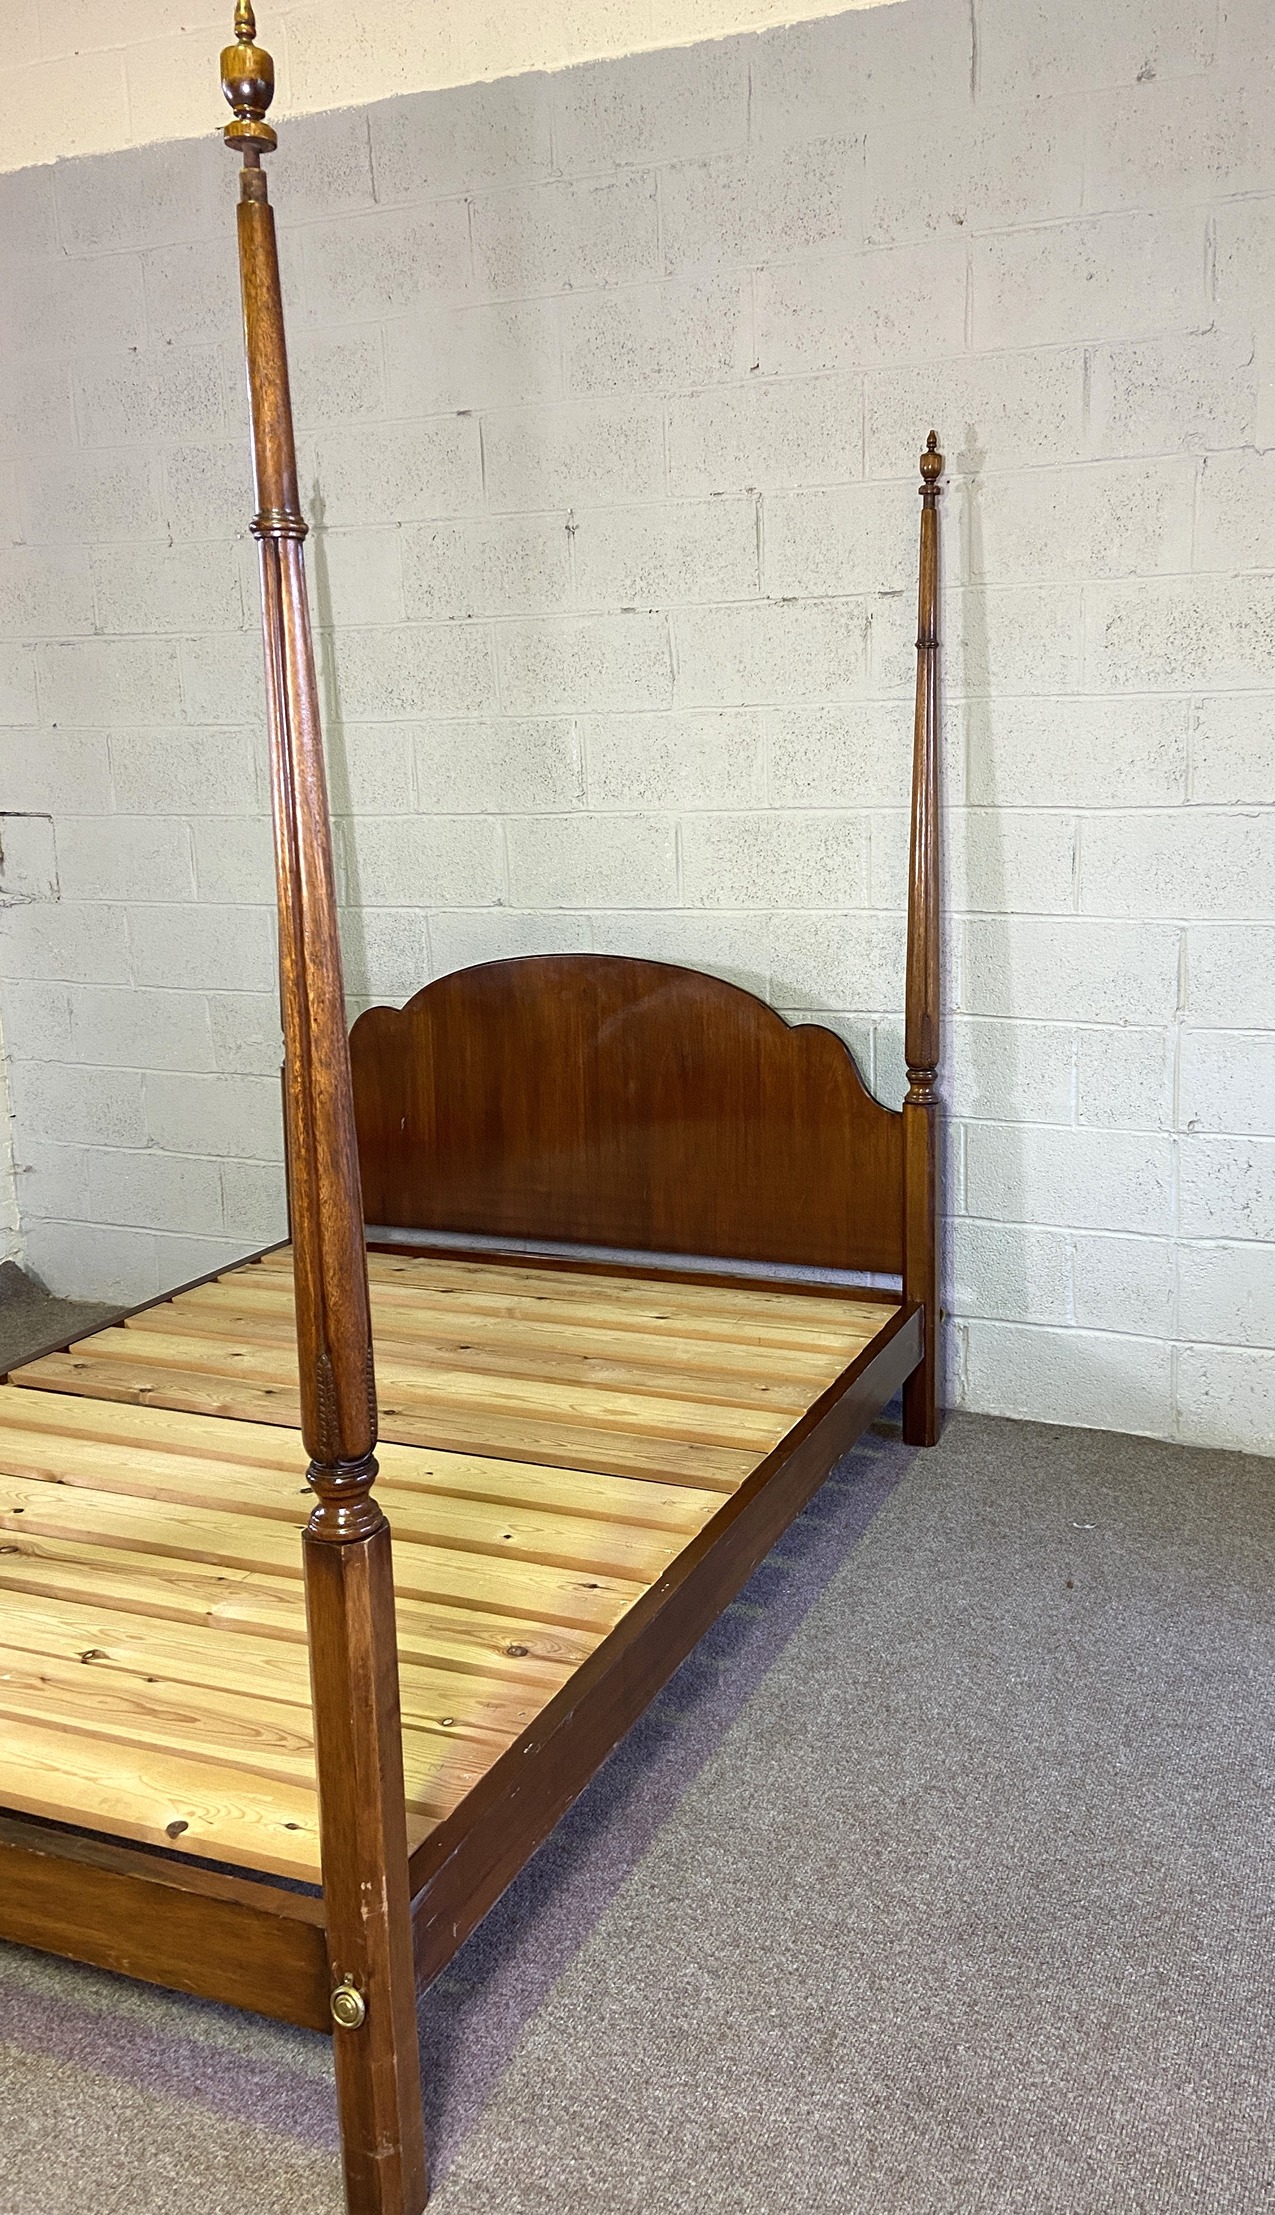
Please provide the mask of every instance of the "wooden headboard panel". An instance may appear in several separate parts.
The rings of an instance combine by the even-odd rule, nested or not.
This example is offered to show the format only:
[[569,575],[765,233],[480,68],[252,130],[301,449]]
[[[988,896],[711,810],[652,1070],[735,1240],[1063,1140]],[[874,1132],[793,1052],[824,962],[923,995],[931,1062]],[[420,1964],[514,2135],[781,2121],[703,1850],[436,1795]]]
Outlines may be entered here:
[[577,954],[510,960],[461,970],[426,986],[403,1009],[371,1008],[353,1026],[350,1045],[365,1217],[370,1224],[880,1272],[899,1272],[903,1253],[903,1120],[870,1098],[845,1043],[821,1026],[791,1026],[753,994],[690,969],[618,956]]

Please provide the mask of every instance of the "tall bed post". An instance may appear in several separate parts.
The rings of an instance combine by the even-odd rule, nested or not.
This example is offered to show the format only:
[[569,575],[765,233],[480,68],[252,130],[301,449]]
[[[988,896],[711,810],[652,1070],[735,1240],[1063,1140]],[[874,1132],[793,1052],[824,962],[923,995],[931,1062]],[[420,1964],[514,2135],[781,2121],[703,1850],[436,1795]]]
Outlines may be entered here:
[[937,506],[944,460],[932,431],[920,462],[922,476],[916,690],[909,879],[905,1031],[905,1054],[909,1087],[903,1109],[904,1165],[904,1297],[924,1309],[924,1357],[904,1387],[903,1437],[911,1444],[929,1446],[938,1439],[939,1284],[938,1267],[938,1076],[941,1009],[938,780],[939,774],[939,580]]
[[221,55],[222,88],[235,114],[223,137],[242,157],[238,231],[257,511],[251,528],[259,544],[278,905],[282,1017],[285,1043],[284,1106],[293,1236],[302,1431],[315,1503],[302,1540],[319,1800],[320,1843],[346,2192],[352,2215],[420,2215],[426,2192],[390,1532],[373,1492],[377,1422],[365,1248],[324,765],[302,548],[306,526],[300,514],[274,221],[261,160],[278,142],[265,117],[273,92],[273,63],[256,42],[252,7],[237,0],[234,44]]

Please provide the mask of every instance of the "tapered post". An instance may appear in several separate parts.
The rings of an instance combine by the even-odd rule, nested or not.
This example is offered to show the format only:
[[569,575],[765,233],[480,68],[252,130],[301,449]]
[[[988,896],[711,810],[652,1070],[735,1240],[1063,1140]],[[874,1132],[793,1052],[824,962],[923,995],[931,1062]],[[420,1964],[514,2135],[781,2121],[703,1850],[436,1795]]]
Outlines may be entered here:
[[265,116],[273,93],[273,63],[256,42],[252,7],[238,0],[234,44],[221,54],[222,87],[235,114],[224,140],[242,155],[238,233],[257,510],[251,527],[259,545],[285,1050],[284,1109],[294,1260],[302,1431],[315,1503],[302,1540],[315,1730],[321,1853],[346,2191],[351,2215],[419,2215],[426,2196],[390,1533],[374,1493],[377,1422],[364,1235],[325,777],[307,596],[275,229],[261,160],[277,143]]
[[932,431],[920,460],[922,474],[916,687],[909,878],[905,1029],[905,1055],[909,1085],[903,1109],[904,1197],[904,1299],[919,1302],[924,1310],[924,1358],[904,1388],[904,1437],[910,1444],[933,1445],[939,1434],[938,1379],[939,1356],[938,1175],[940,1109],[936,1090],[940,1055],[941,988],[939,884],[939,577],[937,503],[944,460]]

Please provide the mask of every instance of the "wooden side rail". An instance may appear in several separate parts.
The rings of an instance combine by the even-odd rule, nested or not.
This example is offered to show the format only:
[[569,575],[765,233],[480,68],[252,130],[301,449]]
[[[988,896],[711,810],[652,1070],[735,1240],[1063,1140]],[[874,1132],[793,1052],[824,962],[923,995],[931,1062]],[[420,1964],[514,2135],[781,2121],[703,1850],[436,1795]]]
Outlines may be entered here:
[[365,1249],[323,754],[302,547],[307,528],[300,513],[275,231],[261,158],[278,143],[265,115],[273,95],[273,62],[255,43],[253,8],[237,0],[234,43],[221,56],[222,88],[234,114],[224,141],[241,155],[238,233],[257,510],[251,529],[259,542],[285,1050],[284,1112],[293,1236],[302,1430],[316,1502],[303,1541],[320,1821],[320,1840],[346,2190],[352,2215],[419,2215],[427,2192],[416,2018],[396,1639],[389,1526],[373,1495],[377,1422]]
[[924,1310],[924,1355],[904,1390],[904,1438],[913,1445],[932,1445],[939,1435],[938,1102],[936,1088],[940,1054],[941,997],[939,879],[939,582],[937,504],[944,461],[932,430],[922,457],[917,659],[909,881],[905,1031],[905,1055],[909,1085],[903,1110],[904,1203],[904,1298],[918,1302]]

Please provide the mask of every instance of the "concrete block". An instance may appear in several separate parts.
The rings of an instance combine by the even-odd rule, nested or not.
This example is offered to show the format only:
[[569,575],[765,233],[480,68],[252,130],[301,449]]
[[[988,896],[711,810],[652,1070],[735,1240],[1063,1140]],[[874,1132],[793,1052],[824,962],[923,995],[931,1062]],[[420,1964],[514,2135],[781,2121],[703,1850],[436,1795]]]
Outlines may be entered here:
[[979,86],[981,98],[994,100],[1065,89],[1087,94],[1106,86],[1131,85],[1149,79],[1193,77],[1214,59],[1216,11],[1209,0],[1124,0],[1115,10],[1103,0],[1076,0],[1063,11],[1042,0],[979,0]]
[[1171,925],[1132,921],[1119,928],[1080,917],[1002,919],[972,918],[964,924],[959,1012],[973,1015],[1035,1018],[1043,1021],[1152,1024],[1171,1021],[1177,1009],[1179,934]]
[[362,104],[314,114],[289,115],[287,126],[287,175],[277,174],[275,188],[278,204],[277,221],[283,230],[331,216],[346,215],[369,209],[375,204],[369,133],[369,112]]
[[679,610],[674,620],[677,655],[677,698],[679,706],[756,705],[830,701],[864,691],[868,622],[864,602],[767,601],[754,605]]
[[[994,914],[1034,912],[1054,915],[1070,913],[1076,902],[1077,829],[1072,818],[1057,813],[980,809],[949,809],[946,834],[949,905],[952,912]],[[898,865],[892,880],[901,887],[906,881],[907,816],[896,818],[901,835]]]
[[0,941],[0,974],[13,979],[42,980],[59,985],[70,982],[128,983],[131,979],[131,957],[124,911],[93,903],[48,902],[26,904],[9,911]]
[[618,164],[653,163],[744,150],[749,135],[749,52],[743,41],[730,41],[665,50],[585,65],[562,72],[550,81],[554,100],[554,140],[556,160],[563,170],[604,170]]
[[141,1075],[137,1071],[24,1061],[9,1068],[9,1084],[15,1127],[32,1141],[75,1145],[137,1147],[147,1144]]
[[869,913],[830,915],[791,912],[774,914],[770,922],[771,997],[777,1005],[853,1013],[873,1013],[898,1010],[903,1001],[905,967],[905,936],[902,916]]
[[1023,1123],[1066,1124],[1073,1119],[1074,1030],[1068,1025],[1015,1019],[958,1018],[949,1025],[942,1054],[941,1091],[951,1113],[959,1117]]
[[1080,213],[1083,188],[1083,112],[1078,101],[1035,98],[1027,105],[936,112],[923,130],[906,130],[887,120],[869,125],[866,142],[865,235],[870,245],[896,245],[960,231],[967,235],[1029,223],[1044,223]]
[[778,382],[753,381],[748,384],[673,400],[668,409],[669,478],[675,498],[846,482],[861,476],[861,395],[857,380],[826,377]]
[[[312,609],[315,623],[325,629],[373,623],[387,624],[403,620],[403,592],[400,529],[396,524],[377,529],[365,528],[316,532],[309,543],[308,560]],[[254,547],[249,556],[254,572],[256,564]],[[246,580],[243,600],[250,606]]]
[[1239,1029],[1263,1027],[1275,1029],[1275,924],[1250,924],[1207,924],[1190,928],[1186,934],[1186,1008],[1189,1022],[1196,1027],[1215,1025]]
[[[1275,1032],[1186,1031],[1182,1034],[1179,1106],[1180,1120],[1186,1131],[1275,1138]],[[1275,1332],[1275,1307],[1270,1319]]]
[[375,321],[387,315],[421,310],[427,300],[463,298],[471,289],[471,265],[467,210],[464,201],[453,200],[413,209],[380,211],[306,229],[303,242],[304,284],[310,312],[321,322]]
[[205,902],[171,906],[151,905],[134,907],[129,913],[128,932],[132,953],[132,976],[137,985],[173,989],[250,992],[270,992],[276,983],[273,908],[217,907]]
[[267,1164],[239,1161],[221,1164],[222,1204],[224,1228],[240,1251],[259,1249],[287,1236],[287,1206],[286,1183],[282,1164]]
[[762,268],[755,277],[756,364],[762,374],[784,376],[878,368],[907,361],[960,355],[966,346],[967,250],[963,242],[939,242],[840,254]]
[[1238,335],[1271,329],[1275,316],[1270,293],[1275,276],[1275,253],[1270,236],[1272,212],[1271,175],[1269,169],[1262,181],[1266,188],[1265,196],[1225,203],[1216,212],[1216,314],[1221,327]]
[[692,814],[682,826],[684,896],[688,905],[737,909],[764,908],[841,909],[868,904],[868,845],[865,819],[860,815],[768,813]]
[[163,1288],[156,1233],[118,1226],[108,1228],[77,1222],[31,1221],[25,1227],[26,1265],[50,1291],[63,1296],[101,1300],[129,1307],[158,1295]]
[[[254,507],[250,463],[243,445],[237,443],[169,448],[163,454],[163,510],[170,529],[177,537],[191,539],[230,539],[245,533]],[[99,465],[105,470],[124,461],[137,470],[151,465],[145,457],[104,455]]]
[[1271,562],[1270,512],[1275,493],[1275,454],[1246,450],[1205,455],[1201,469],[1194,566],[1204,570],[1268,569]]
[[[198,243],[155,248],[141,255],[148,337],[153,344],[223,347],[242,324],[236,238],[233,225],[222,223],[216,236]],[[287,248],[281,249],[281,265]]]
[[[665,494],[664,424],[658,405],[633,398],[577,401],[557,407],[494,413],[483,418],[483,454],[488,505],[495,510],[559,510],[569,506],[658,499]],[[693,489],[675,482],[675,491]]]
[[1189,707],[1185,700],[1145,698],[1117,700],[1089,698],[1015,699],[994,696],[969,703],[964,711],[970,801],[981,806],[1002,807],[1138,808],[1179,805],[1185,797]]
[[914,584],[916,549],[914,544],[916,491],[910,481],[886,484],[861,484],[767,495],[762,503],[765,589],[774,596],[808,597],[902,589]]
[[1117,815],[1094,816],[1083,824],[1081,847],[1080,904],[1086,913],[1229,919],[1248,915],[1261,922],[1275,910],[1275,818],[1268,813],[1240,815],[1196,809],[1158,813],[1143,820],[1136,844],[1128,838],[1129,823]]
[[450,411],[557,401],[563,396],[561,304],[555,297],[528,300],[488,302],[432,311],[427,317],[399,317],[384,327],[388,408],[392,417],[407,418]]
[[302,328],[288,350],[295,425],[301,430],[377,417],[385,407],[385,379],[380,331],[330,333]]
[[1074,1288],[1075,1322],[1082,1327],[1156,1338],[1173,1337],[1176,1300],[1174,1245],[1170,1240],[1123,1237],[1109,1234],[1081,1233],[1074,1240]]
[[112,806],[107,736],[103,733],[62,729],[0,735],[0,788],[13,811],[57,816],[104,815]]
[[501,672],[501,698],[505,709],[519,715],[589,711],[662,708],[672,704],[673,668],[667,619],[659,615],[630,614],[513,623],[500,626],[497,648]]
[[1226,1345],[1270,1348],[1275,1330],[1275,1245],[1239,1244],[1233,1245],[1187,1244],[1179,1250],[1179,1332],[1183,1339]]
[[617,175],[553,181],[499,192],[480,193],[471,201],[476,285],[481,293],[514,296],[620,283],[659,273],[659,237],[655,180],[652,174],[626,171]]
[[532,74],[376,102],[368,111],[377,200],[383,205],[419,201],[451,193],[462,194],[483,186],[529,181],[550,175],[554,166],[551,139],[551,82],[544,75]]
[[1222,1349],[1210,1346],[1183,1346],[1179,1351],[1177,1379],[1178,1435],[1187,1443],[1265,1453],[1275,1452],[1275,1357],[1268,1351]]
[[769,759],[769,799],[776,806],[823,806],[906,807],[911,781],[911,747],[895,704],[866,701],[821,708],[774,708],[764,716]]
[[344,905],[351,907],[477,906],[503,903],[505,876],[501,825],[489,819],[456,817],[436,821],[415,815],[405,820],[365,817],[344,821],[339,831],[339,866]]
[[89,1183],[89,1151],[86,1147],[51,1145],[26,1139],[21,1132],[15,1132],[13,1155],[15,1197],[20,1224],[27,1227],[32,1221],[50,1217],[82,1222],[90,1218]]
[[117,255],[127,249],[215,238],[224,217],[224,203],[216,188],[222,180],[212,150],[185,139],[170,143],[128,148],[96,159],[58,162],[50,172],[56,196],[61,248],[67,256]]
[[60,893],[52,817],[41,814],[27,814],[10,810],[0,813],[0,908],[23,902],[56,900]]
[[589,917],[556,912],[456,911],[433,913],[428,920],[433,976],[442,976],[465,967],[538,953],[590,951],[593,931]]
[[1188,460],[1158,463],[1103,463],[993,476],[965,488],[969,580],[1024,584],[1052,577],[1062,581],[1190,569],[1196,467]]
[[27,539],[36,544],[61,544],[71,546],[134,539],[152,539],[162,535],[163,519],[158,493],[159,471],[157,456],[134,450],[75,454],[70,459],[32,453],[22,468],[22,495]]
[[971,1122],[966,1131],[966,1209],[970,1214],[997,1220],[1168,1236],[1173,1227],[1173,1167],[1171,1139],[1144,1134]]
[[67,1057],[89,1065],[200,1071],[210,1070],[214,1065],[206,1001],[202,995],[174,990],[154,991],[80,985],[70,987],[67,996],[73,1052]]
[[950,1280],[944,1304],[955,1314],[991,1316],[1014,1322],[1065,1324],[1071,1319],[1071,1240],[1069,1234],[1017,1224],[988,1223],[959,1216],[951,1225],[949,1258]]
[[1174,1125],[1174,1040],[1172,1030],[1129,1028],[1080,1029],[1077,1038],[1077,1119],[1082,1125],[1166,1131]]
[[38,446],[73,448],[77,435],[69,366],[49,362],[8,359],[0,363],[0,447],[27,453]]
[[588,802],[591,808],[654,809],[758,806],[765,798],[765,756],[761,718],[750,710],[700,713],[580,717],[577,727],[586,765]]
[[470,513],[482,505],[483,480],[477,421],[456,417],[411,425],[329,432],[318,441],[317,477],[322,493],[325,526],[337,527]]
[[327,754],[330,805],[334,816],[362,812],[385,815],[410,812],[415,805],[412,769],[412,732],[399,726],[374,723],[362,726],[329,714],[326,724]]
[[28,646],[0,646],[0,728],[12,729],[33,726],[38,720],[38,711],[34,651]]
[[107,632],[144,633],[150,631],[239,630],[245,619],[239,585],[238,560],[233,547],[202,543],[182,547],[117,546],[92,555],[92,576],[100,629]]
[[120,1224],[142,1229],[165,1230],[179,1224],[187,1234],[218,1236],[224,1229],[221,1178],[218,1162],[150,1149],[137,1153],[115,1148],[91,1152],[88,1158],[88,1211],[90,1218],[102,1224]]
[[865,449],[867,477],[912,477],[929,427],[937,428],[952,476],[990,469],[1020,469],[1079,458],[1085,451],[1085,358],[1082,348],[1015,352],[949,362],[869,371],[865,381]]
[[413,620],[554,613],[566,609],[571,596],[570,543],[566,516],[504,516],[443,524],[408,524],[401,533],[403,577],[407,614]]
[[657,508],[586,511],[575,518],[573,539],[576,598],[582,606],[606,609],[655,608],[682,601],[743,600],[759,591],[759,521],[755,500],[742,497],[700,502],[673,502]]
[[0,255],[7,260],[31,259],[57,254],[60,245],[53,188],[54,167],[49,165],[14,168],[0,177]]
[[277,993],[211,992],[205,1000],[214,1068],[222,1073],[276,1076],[282,1067],[283,1045]]
[[137,818],[79,816],[65,819],[57,825],[58,864],[62,895],[71,900],[137,901],[190,899],[194,894],[190,831],[185,822],[156,816]]
[[274,893],[274,872],[271,827],[268,818],[243,816],[197,818],[188,829],[194,852],[194,873],[197,898],[219,904],[267,904]]
[[1268,103],[1253,86],[1190,78],[1182,80],[1148,79],[1090,103],[1085,147],[1086,201],[1091,208],[1148,207],[1212,201],[1230,194],[1259,192],[1268,185],[1275,163],[1275,141]]
[[1186,1136],[1180,1142],[1180,1237],[1184,1239],[1218,1239],[1275,1242],[1275,1142],[1259,1138]]
[[[242,724],[264,730],[265,708],[261,633],[255,622],[251,628],[180,641],[179,653],[185,721],[193,725]],[[137,720],[131,713],[116,718],[125,722]]]
[[44,358],[88,354],[99,349],[119,351],[141,347],[145,337],[145,313],[141,259],[134,255],[113,255],[103,260],[55,258],[24,264],[22,288],[22,315],[10,325],[9,338],[11,353]]
[[1209,331],[1121,341],[1094,348],[1091,358],[1090,441],[1093,453],[1126,456],[1144,453],[1203,453],[1252,441],[1257,414],[1258,384],[1251,339],[1231,332]]
[[937,112],[969,103],[972,65],[972,22],[960,0],[914,0],[909,9],[875,8],[841,14],[831,19],[766,31],[753,48],[752,129],[761,143],[825,137],[845,130],[861,117]]
[[[346,992],[370,1003],[403,1002],[423,987],[430,973],[426,914],[419,906],[345,909],[340,917]],[[431,897],[432,888],[422,888]]]
[[678,901],[675,828],[671,818],[645,815],[600,817],[556,816],[514,818],[507,826],[511,900],[514,907],[570,910],[676,906]]
[[0,638],[17,642],[41,637],[50,638],[93,632],[93,594],[87,554],[77,548],[30,548],[17,546],[0,550]]
[[279,1083],[268,1077],[156,1073],[145,1077],[146,1117],[152,1144],[170,1153],[264,1161],[281,1160],[283,1148]]
[[673,909],[658,912],[600,914],[593,923],[594,950],[689,966],[734,983],[764,998],[768,994],[769,964],[766,918],[759,916]]
[[964,1405],[976,1411],[1026,1419],[1160,1437],[1171,1435],[1172,1419],[1170,1348],[1144,1337],[971,1318],[966,1326]]
[[670,278],[586,294],[562,302],[567,390],[584,396],[620,392],[684,391],[688,388],[746,377],[752,357],[752,297],[748,276],[729,273],[722,277]]
[[11,980],[6,982],[0,1000],[0,1020],[7,1053],[12,1060],[58,1061],[75,1059],[71,1019],[72,995],[67,988],[50,984]]
[[1092,686],[1099,690],[1246,687],[1275,681],[1275,576],[1242,575],[1232,578],[1202,577],[1095,586],[1087,599],[1088,637],[1087,665]]
[[341,713],[355,720],[388,720],[429,715],[480,713],[496,704],[490,640],[486,627],[434,624],[391,628],[369,627],[343,632],[336,651]]
[[498,719],[422,724],[410,735],[414,750],[417,803],[424,812],[449,815],[510,813],[572,807],[582,799],[582,777],[578,743],[570,718],[542,718],[531,720]]
[[258,815],[268,803],[264,738],[251,729],[211,731],[121,731],[110,734],[111,776],[116,806],[122,815]]
[[[1054,584],[1038,587],[975,587],[947,592],[940,622],[945,665],[952,688],[972,694],[1010,695],[1064,693],[1079,687],[1082,661],[1082,603],[1080,586]],[[911,698],[915,680],[915,607],[910,592],[882,595],[873,603],[872,670],[874,689]]]
[[175,721],[180,715],[181,703],[176,644],[170,640],[128,639],[94,639],[46,645],[39,649],[40,698],[44,713],[54,724],[90,726],[133,721],[153,725]]
[[1048,227],[975,238],[971,244],[974,347],[1054,345],[1159,336],[1166,330],[1190,331],[1207,319],[1204,290],[1205,218],[1203,210],[1175,209],[1162,213],[1117,213]]
[[678,161],[661,173],[660,186],[664,262],[670,272],[689,267],[715,269],[725,262],[756,266],[816,250],[857,245],[861,234],[863,148],[860,139],[839,136],[825,141],[778,150],[769,156],[731,156],[696,162]]
[[82,440],[86,446],[154,445],[154,425],[162,423],[171,441],[215,439],[224,434],[225,420],[220,356],[211,349],[182,351],[166,350],[107,355],[76,368],[72,380]]

